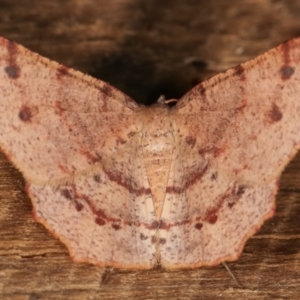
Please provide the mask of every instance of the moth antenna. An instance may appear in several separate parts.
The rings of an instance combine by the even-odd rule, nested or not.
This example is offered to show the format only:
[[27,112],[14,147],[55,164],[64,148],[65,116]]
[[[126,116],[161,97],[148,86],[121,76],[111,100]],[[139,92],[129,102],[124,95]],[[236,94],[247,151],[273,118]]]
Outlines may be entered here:
[[176,104],[178,101],[178,99],[172,99],[166,100],[166,99],[165,95],[160,95],[157,101],[157,103],[162,104],[166,104],[166,105],[171,103],[172,104]]

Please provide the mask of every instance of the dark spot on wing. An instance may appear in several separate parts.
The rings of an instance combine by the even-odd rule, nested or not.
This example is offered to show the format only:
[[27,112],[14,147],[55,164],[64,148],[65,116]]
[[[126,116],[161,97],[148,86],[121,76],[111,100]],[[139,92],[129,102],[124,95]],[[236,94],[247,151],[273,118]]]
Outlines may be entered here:
[[4,68],[6,69],[4,69],[9,78],[16,79],[20,76],[20,68],[18,66],[14,65],[10,65],[6,67]]
[[159,242],[162,246],[163,245],[166,243],[166,239],[164,238],[160,238]]
[[102,226],[106,224],[105,220],[100,217],[97,217],[95,220],[96,224],[100,226]]
[[196,142],[196,139],[194,137],[188,136],[185,138],[186,143],[192,147],[190,148],[193,148]]
[[243,186],[238,186],[238,187],[236,191],[236,195],[239,196],[243,195],[245,192],[245,187]]
[[136,133],[137,132],[130,132],[127,134],[128,138],[129,138],[133,137]]
[[228,202],[228,207],[231,208],[237,203],[235,202]]
[[121,138],[118,138],[116,142],[117,145],[123,145],[127,143],[127,141]]
[[142,240],[146,240],[149,238],[142,233],[140,235],[140,239]]
[[60,190],[60,194],[64,197],[69,200],[72,200],[75,205],[75,209],[79,212],[83,210],[84,209],[84,205],[77,200],[72,194],[69,189],[68,189],[65,188]]
[[112,226],[111,224],[112,228],[116,230],[116,231],[121,229],[121,226],[118,224],[112,224]]
[[98,183],[101,183],[101,179],[100,175],[97,174],[93,176],[94,181]]
[[73,198],[69,190],[67,189],[62,189],[60,192],[63,197],[65,197],[65,198],[70,200],[73,199]]
[[219,217],[215,214],[210,215],[207,219],[207,223],[208,222],[211,224],[215,224],[218,218]]
[[242,65],[238,65],[234,67],[234,75],[238,76],[243,82],[246,78],[245,77],[244,71],[244,67]]
[[63,76],[67,75],[69,70],[69,68],[65,66],[61,65],[62,66],[59,66],[57,70],[57,74],[56,75],[58,80],[61,80]]
[[202,229],[203,225],[202,223],[196,223],[194,227],[196,227],[194,228],[198,230]]
[[218,174],[219,173],[216,172],[212,173],[211,178],[211,180],[216,180],[218,176]]
[[77,201],[75,201],[75,207],[78,212],[82,211],[84,207],[85,206],[81,203]]
[[281,120],[283,115],[282,114],[282,113],[279,108],[275,103],[273,103],[272,108],[269,112],[269,117],[273,123],[276,122],[280,121]]
[[282,66],[279,72],[280,72],[281,78],[284,80],[290,79],[290,78],[294,73],[295,69],[287,65],[283,66]]
[[24,105],[23,105],[19,112],[19,116],[20,120],[24,122],[28,122],[31,121],[33,114],[32,116],[32,112],[31,110],[28,106]]

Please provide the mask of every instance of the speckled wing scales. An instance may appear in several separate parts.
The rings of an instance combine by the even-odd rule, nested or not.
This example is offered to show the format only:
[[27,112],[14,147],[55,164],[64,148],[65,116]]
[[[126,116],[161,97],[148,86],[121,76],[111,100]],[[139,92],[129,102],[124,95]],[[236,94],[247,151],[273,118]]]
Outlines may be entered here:
[[35,217],[66,244],[74,261],[93,263],[100,266],[111,266],[125,268],[152,268],[156,263],[156,250],[152,240],[155,235],[155,215],[152,197],[144,170],[139,163],[142,159],[140,150],[135,146],[136,141],[131,140],[131,152],[126,156],[113,158],[120,163],[106,171],[106,166],[95,169],[93,173],[76,176],[70,184],[60,185],[59,187],[45,186],[31,184],[27,190],[33,201]]
[[[53,178],[57,179],[72,176],[89,168],[105,156],[110,155],[126,143],[129,135],[134,135],[139,131],[134,117],[138,108],[137,104],[128,97],[108,84],[67,68],[33,53],[18,45],[1,37],[0,42],[1,85],[0,89],[1,101],[1,146],[14,163],[21,169],[27,179],[43,182]],[[58,148],[63,150],[56,153]]]
[[282,170],[300,147],[300,130],[300,38],[290,41],[248,62],[210,79],[192,89],[172,109],[160,103],[150,108],[140,107],[128,97],[109,85],[45,59],[5,39],[0,38],[0,146],[12,162],[21,170],[28,182],[27,191],[33,203],[35,218],[65,243],[75,261],[88,262],[101,266],[112,266],[124,268],[150,268],[159,263],[166,268],[173,269],[217,264],[225,260],[234,260],[238,258],[247,239],[258,230],[262,223],[274,214],[278,178]]
[[66,244],[75,260],[92,262],[102,266],[149,268],[156,262],[155,253],[155,246],[151,241],[151,236],[155,235],[155,230],[152,225],[155,220],[153,202],[138,146],[140,129],[135,117],[139,109],[138,105],[128,97],[109,85],[50,61],[4,38],[0,38],[0,142],[1,148],[12,162],[21,170],[28,182],[27,190],[32,200],[36,219],[48,228]]
[[179,142],[176,149],[179,159],[173,166],[173,175],[169,179],[165,204],[162,214],[162,224],[159,235],[163,241],[161,245],[161,264],[167,268],[196,267],[203,265],[214,265],[225,260],[234,260],[238,258],[248,237],[257,231],[265,219],[273,215],[275,207],[274,197],[277,189],[277,182],[282,170],[299,148],[300,138],[300,39],[294,39],[256,58],[212,78],[197,86],[185,95],[177,104],[174,118],[176,125],[176,132]]

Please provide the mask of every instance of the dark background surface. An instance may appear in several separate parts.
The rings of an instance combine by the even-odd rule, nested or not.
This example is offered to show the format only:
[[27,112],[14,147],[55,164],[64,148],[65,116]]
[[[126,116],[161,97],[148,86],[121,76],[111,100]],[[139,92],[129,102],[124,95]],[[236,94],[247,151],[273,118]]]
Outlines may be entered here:
[[[12,39],[32,50],[59,62],[109,82],[141,103],[152,104],[162,93],[168,98],[179,98],[193,86],[206,78],[266,51],[284,41],[300,35],[300,2],[296,0],[212,0],[208,1],[182,0],[116,0],[112,1],[98,0],[7,1],[0,0],[0,35]],[[1,155],[0,164],[0,299],[231,299],[299,299],[300,289],[300,155],[294,159],[283,174],[277,199],[277,211],[275,217],[267,222],[258,233],[248,241],[241,257],[237,262],[228,264],[242,287],[236,285],[223,266],[171,272],[158,269],[147,271],[124,271],[98,268],[90,265],[72,263],[64,245],[50,235],[43,226],[34,222],[31,215],[31,203],[24,191],[25,182],[21,174]]]

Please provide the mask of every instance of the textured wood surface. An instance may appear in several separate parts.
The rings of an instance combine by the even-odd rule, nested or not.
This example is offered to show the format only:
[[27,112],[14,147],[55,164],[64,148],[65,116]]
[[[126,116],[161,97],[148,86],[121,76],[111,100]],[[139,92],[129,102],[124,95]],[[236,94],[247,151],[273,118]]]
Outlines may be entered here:
[[[117,0],[113,1],[95,0],[42,1],[0,0],[0,35],[11,39],[49,58],[107,81],[140,102],[153,103],[163,93],[167,98],[179,97],[200,81],[227,68],[257,55],[288,39],[300,35],[300,4],[298,0],[280,1],[257,0],[201,1]],[[240,261],[228,264],[242,287],[237,287],[223,266],[171,272],[158,269],[147,271],[124,271],[98,268],[93,266],[72,263],[66,249],[59,241],[52,237],[44,227],[34,222],[31,215],[31,203],[24,191],[25,182],[21,174],[1,155],[0,164],[0,299],[211,299],[299,299],[300,287],[300,231],[299,227],[300,201],[300,155],[296,156],[283,174],[277,199],[277,211],[275,217],[266,223],[257,235],[248,241]]]

